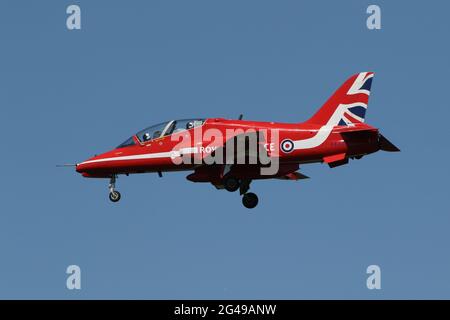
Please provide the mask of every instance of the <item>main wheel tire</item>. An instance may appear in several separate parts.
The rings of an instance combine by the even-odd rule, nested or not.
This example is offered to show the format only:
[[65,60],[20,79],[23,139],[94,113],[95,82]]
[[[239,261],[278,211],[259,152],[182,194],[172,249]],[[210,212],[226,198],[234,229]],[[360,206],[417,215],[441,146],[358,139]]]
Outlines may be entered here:
[[234,192],[238,190],[240,187],[240,181],[233,177],[228,177],[223,180],[224,187],[225,189],[230,192]]
[[110,192],[109,197],[110,201],[114,202],[118,202],[120,200],[121,196],[120,192],[116,191],[112,191],[114,192]]
[[258,198],[256,194],[252,193],[247,193],[243,195],[242,202],[245,207],[249,209],[255,208],[257,206],[258,202]]

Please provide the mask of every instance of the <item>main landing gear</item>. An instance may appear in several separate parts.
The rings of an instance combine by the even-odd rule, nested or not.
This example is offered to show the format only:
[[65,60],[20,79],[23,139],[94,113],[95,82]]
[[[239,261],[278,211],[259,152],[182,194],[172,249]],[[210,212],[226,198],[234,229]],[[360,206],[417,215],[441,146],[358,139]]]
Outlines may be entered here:
[[234,192],[239,189],[242,196],[242,202],[244,206],[249,209],[255,208],[257,205],[259,200],[256,194],[249,192],[251,180],[239,180],[231,176],[227,177],[223,180],[223,185],[226,190],[230,192]]
[[121,196],[120,192],[116,191],[115,189],[116,175],[112,175],[110,179],[109,188],[109,199],[113,202],[118,202],[121,198]]
[[240,187],[240,181],[237,179],[233,177],[226,177],[223,182],[224,187],[227,191],[232,192],[233,192],[237,191]]
[[[246,208],[251,209],[255,208],[257,206],[259,201],[257,196],[255,193],[249,192],[251,180],[239,180],[235,178],[230,176],[231,177],[226,177],[223,181],[223,185],[226,190],[230,192],[234,192],[240,189],[240,195],[242,195],[242,203]],[[115,190],[115,186],[117,175],[112,175],[110,179],[109,188],[109,197],[110,201],[114,202],[118,202],[121,198],[121,193]]]
[[249,209],[255,208],[257,206],[258,202],[259,201],[257,196],[255,193],[249,192],[250,193],[245,193],[242,198],[242,202],[245,207]]

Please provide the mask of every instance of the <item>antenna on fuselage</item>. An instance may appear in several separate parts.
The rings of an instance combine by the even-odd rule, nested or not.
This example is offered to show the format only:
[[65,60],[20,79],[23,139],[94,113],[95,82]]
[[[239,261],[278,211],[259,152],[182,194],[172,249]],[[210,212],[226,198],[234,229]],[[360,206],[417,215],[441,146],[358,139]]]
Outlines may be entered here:
[[242,120],[243,118],[243,114],[240,114],[238,120]]

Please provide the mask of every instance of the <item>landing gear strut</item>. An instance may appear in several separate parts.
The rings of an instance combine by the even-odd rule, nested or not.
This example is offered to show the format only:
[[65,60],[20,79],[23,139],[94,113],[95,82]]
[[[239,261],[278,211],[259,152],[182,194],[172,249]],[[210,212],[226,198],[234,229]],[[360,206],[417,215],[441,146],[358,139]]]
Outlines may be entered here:
[[234,192],[236,191],[240,188],[241,184],[239,180],[233,177],[226,177],[223,181],[224,188],[228,191],[230,192]]
[[226,176],[222,182],[224,187],[227,191],[232,192],[239,190],[240,195],[242,195],[242,202],[244,206],[249,209],[255,208],[258,203],[258,198],[256,194],[249,192],[251,180],[245,179],[240,180],[232,176]]
[[112,175],[110,179],[109,188],[109,197],[110,201],[114,202],[118,202],[120,200],[121,196],[120,192],[116,191],[115,189],[116,175]]

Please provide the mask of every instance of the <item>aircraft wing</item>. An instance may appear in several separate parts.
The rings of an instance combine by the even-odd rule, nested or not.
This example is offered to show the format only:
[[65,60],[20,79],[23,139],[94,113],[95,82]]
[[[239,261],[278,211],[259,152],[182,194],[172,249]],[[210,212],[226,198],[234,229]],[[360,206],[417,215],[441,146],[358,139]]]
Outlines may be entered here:
[[278,178],[276,179],[285,180],[293,180],[295,181],[304,179],[308,179],[311,178],[299,172],[292,172]]

